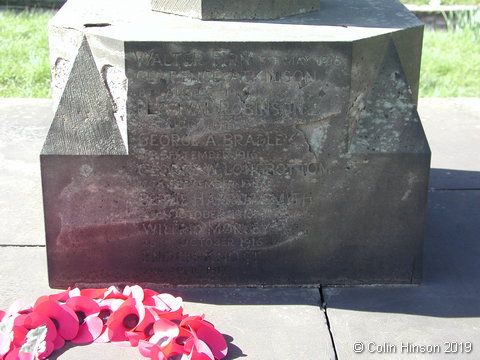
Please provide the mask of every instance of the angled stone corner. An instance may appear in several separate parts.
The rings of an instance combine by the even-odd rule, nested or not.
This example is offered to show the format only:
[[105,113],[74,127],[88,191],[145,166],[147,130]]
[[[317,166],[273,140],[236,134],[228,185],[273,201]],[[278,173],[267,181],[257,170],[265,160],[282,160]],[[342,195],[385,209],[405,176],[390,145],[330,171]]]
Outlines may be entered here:
[[400,153],[404,154],[413,153],[429,154],[430,150],[417,112],[415,102],[394,42],[390,40],[387,46],[380,69],[376,78],[369,96],[362,111],[349,148],[349,153]]
[[407,81],[410,87],[412,94],[412,98],[416,104],[418,100],[420,70],[424,25],[413,27],[392,33],[391,37],[394,43]]
[[94,59],[86,38],[84,38],[79,49],[46,139],[41,154],[46,155],[126,155],[127,151],[115,119],[113,102],[103,80],[96,67]]
[[319,0],[275,0],[265,1],[249,0],[235,1],[213,0],[197,0],[193,1],[183,0],[152,0],[151,5],[152,10],[180,15],[206,20],[220,20],[265,19],[274,19],[282,17],[297,15],[319,10],[320,6]]
[[349,105],[346,118],[347,122],[347,151],[350,144],[355,135],[357,126],[371,92],[374,83],[378,76],[382,62],[389,40],[389,35],[383,35],[354,41],[352,47],[351,82]]

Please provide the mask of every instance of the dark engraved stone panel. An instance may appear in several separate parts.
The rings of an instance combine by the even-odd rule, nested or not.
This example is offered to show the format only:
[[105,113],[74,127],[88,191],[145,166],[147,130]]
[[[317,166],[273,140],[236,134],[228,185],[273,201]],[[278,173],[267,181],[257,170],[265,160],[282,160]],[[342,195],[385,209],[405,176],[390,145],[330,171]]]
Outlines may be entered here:
[[[48,245],[50,279],[52,286],[66,286],[81,282],[155,282],[163,284],[246,285],[263,284],[381,283],[418,281],[421,267],[421,244],[417,240],[422,237],[423,219],[417,215],[424,205],[427,156],[422,159],[415,155],[376,155],[366,160],[365,156],[356,155],[336,164],[317,186],[305,186],[303,191],[286,189],[277,195],[271,192],[259,199],[245,198],[216,201],[224,195],[216,190],[218,184],[212,183],[208,199],[204,194],[187,196],[159,191],[150,197],[138,192],[142,185],[144,191],[155,186],[141,183],[142,177],[128,176],[127,172],[135,167],[135,160],[124,158],[71,156],[67,162],[60,156],[42,157],[43,174],[62,170],[61,176],[43,175],[45,197],[49,212],[47,219],[48,236],[51,240]],[[391,200],[377,201],[378,197]]]
[[[128,109],[130,121],[129,148],[137,159],[138,174],[144,179],[138,198],[129,207],[134,218],[143,218],[141,228],[146,239],[144,261],[152,271],[170,273],[173,265],[183,282],[197,276],[199,282],[225,282],[228,277],[235,283],[268,282],[272,275],[271,268],[276,267],[273,253],[282,256],[281,284],[291,282],[288,267],[302,260],[287,255],[298,240],[309,238],[308,230],[316,220],[316,212],[311,207],[317,195],[316,185],[327,174],[330,159],[326,156],[322,159],[316,154],[328,150],[337,154],[344,126],[341,117],[348,92],[349,79],[348,46],[344,44],[227,44],[135,44],[126,47],[126,62],[127,76],[130,80]],[[315,141],[308,143],[306,134],[315,133]]]
[[129,115],[134,127],[129,128],[129,141],[135,153],[137,147],[143,147],[140,137],[150,130],[175,133],[180,136],[190,137],[211,132],[227,132],[233,130],[265,126],[302,125],[339,115],[343,110],[350,79],[350,44],[334,43],[281,43],[126,43],[126,70],[129,81]]

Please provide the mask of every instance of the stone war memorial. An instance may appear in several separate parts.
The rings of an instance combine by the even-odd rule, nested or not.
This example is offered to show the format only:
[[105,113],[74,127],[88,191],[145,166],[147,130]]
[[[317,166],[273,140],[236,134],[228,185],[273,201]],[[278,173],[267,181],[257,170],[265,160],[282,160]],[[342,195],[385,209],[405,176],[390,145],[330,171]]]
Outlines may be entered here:
[[50,286],[65,287],[78,284],[153,283],[168,286],[317,286],[323,284],[408,284],[421,282],[423,235],[430,157],[430,150],[416,109],[423,30],[423,25],[396,0],[312,0],[234,1],[212,0],[179,1],[167,0],[69,0],[49,24],[55,114],[41,153],[41,166]]

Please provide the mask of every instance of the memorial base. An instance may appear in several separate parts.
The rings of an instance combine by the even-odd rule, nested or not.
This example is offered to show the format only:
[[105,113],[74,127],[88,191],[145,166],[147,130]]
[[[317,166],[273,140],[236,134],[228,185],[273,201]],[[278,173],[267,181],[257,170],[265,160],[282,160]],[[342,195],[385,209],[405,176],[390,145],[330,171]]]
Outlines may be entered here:
[[42,151],[41,162],[50,286],[64,287],[78,283],[154,283],[170,286],[317,286],[323,284],[407,284],[420,282],[430,151],[416,109],[423,25],[396,0],[323,1],[320,11],[273,21],[230,22],[197,20],[150,11],[148,1],[114,1],[90,2],[70,0],[50,23],[51,60],[53,68],[53,96],[57,111]]

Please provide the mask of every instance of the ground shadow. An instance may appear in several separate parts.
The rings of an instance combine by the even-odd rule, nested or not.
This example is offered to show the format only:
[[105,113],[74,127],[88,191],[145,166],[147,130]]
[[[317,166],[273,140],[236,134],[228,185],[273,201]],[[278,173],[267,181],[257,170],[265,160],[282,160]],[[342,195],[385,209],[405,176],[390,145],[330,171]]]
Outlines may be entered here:
[[240,359],[244,357],[247,357],[247,354],[244,354],[242,350],[237,346],[233,343],[234,339],[234,338],[228,335],[224,334],[223,334],[227,342],[228,346],[228,352],[226,358],[223,360],[229,360]]
[[320,306],[319,288],[268,287],[259,287],[245,288],[247,287],[227,288],[222,287],[214,288],[157,288],[153,285],[148,288],[161,292],[167,292],[181,297],[186,301],[191,302],[220,305],[303,305]]
[[430,174],[430,180],[429,185],[431,190],[436,191],[461,190],[480,190],[480,172],[474,171],[468,171],[445,169],[431,169]]
[[79,347],[85,347],[89,345],[90,344],[84,344],[80,345],[71,343],[72,342],[67,341],[63,347],[54,351],[48,358],[48,360],[54,360],[61,359],[62,355],[63,355],[68,351],[71,349]]
[[329,307],[360,311],[400,313],[442,317],[480,317],[480,189],[480,172],[442,169],[432,169],[431,173],[426,228],[424,258],[424,272],[423,283],[418,286],[393,286],[326,288],[322,289]]

